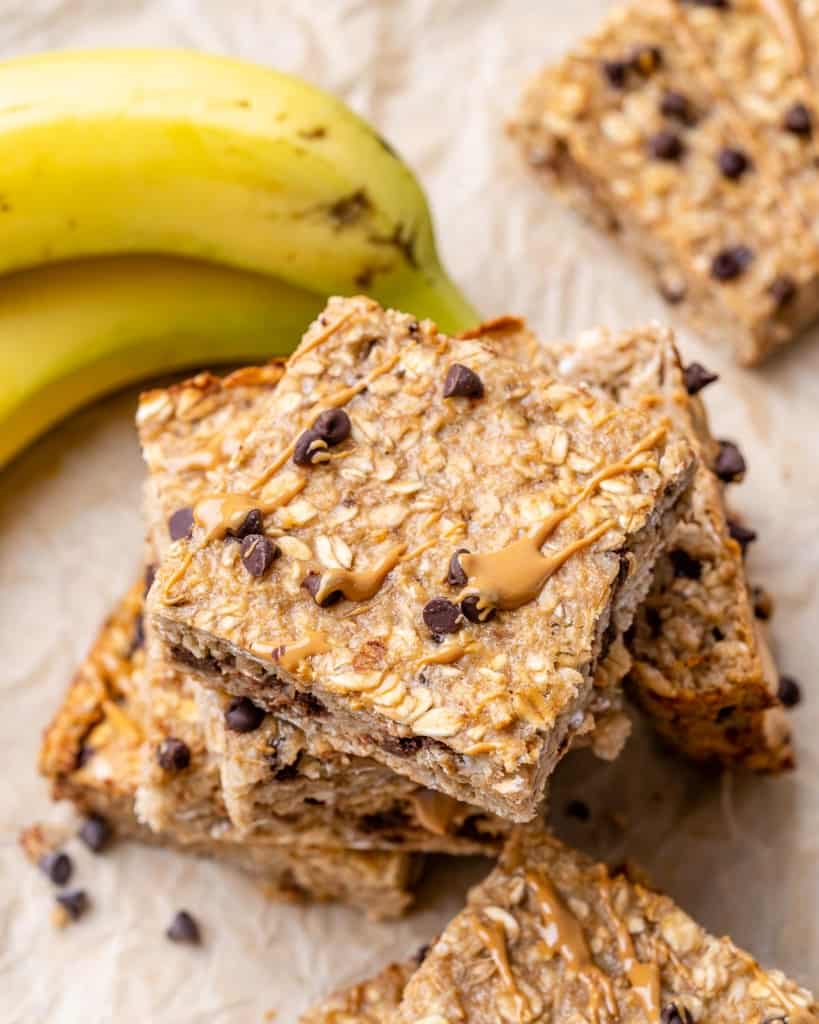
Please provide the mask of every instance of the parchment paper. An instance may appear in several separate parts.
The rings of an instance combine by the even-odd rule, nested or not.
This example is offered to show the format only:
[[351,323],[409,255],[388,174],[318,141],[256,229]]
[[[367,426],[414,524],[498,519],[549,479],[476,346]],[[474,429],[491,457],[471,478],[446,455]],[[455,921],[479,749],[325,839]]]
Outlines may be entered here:
[[[133,1022],[288,1022],[324,992],[414,950],[460,908],[465,888],[486,870],[484,862],[437,868],[422,894],[420,910],[402,923],[374,925],[344,908],[287,908],[266,902],[250,883],[217,866],[126,844],[96,859],[75,845],[78,883],[90,890],[95,910],[61,934],[49,925],[50,883],[25,863],[15,844],[18,830],[34,819],[56,817],[34,768],[39,736],[102,617],[133,576],[140,554],[139,488],[142,471],[132,424],[134,392],[101,403],[70,420],[0,475],[0,759],[0,1020],[9,1024]],[[234,54],[295,72],[339,93],[395,143],[427,185],[447,266],[486,314],[523,313],[544,336],[566,336],[591,325],[629,326],[669,313],[615,251],[533,187],[501,129],[525,77],[595,25],[607,6],[606,0],[406,0],[290,0],[64,0],[5,1],[0,19],[0,50],[5,56],[42,49],[98,45],[178,45]],[[642,730],[613,767],[579,754],[566,760],[554,789],[555,823],[566,839],[616,860],[631,857],[710,929],[729,933],[758,956],[819,990],[819,756],[814,739],[819,721],[819,694],[814,678],[819,659],[819,459],[819,333],[758,372],[736,370],[724,351],[709,351],[683,330],[683,353],[719,371],[722,380],[706,393],[717,433],[740,441],[750,461],[747,482],[735,490],[735,501],[761,535],[749,558],[752,571],[777,597],[773,632],[783,669],[802,680],[806,698],[794,715],[801,764],[796,775],[776,781],[706,775],[659,751]],[[169,945],[162,933],[174,911],[185,905],[203,922],[205,942],[200,951]],[[592,808],[591,822],[565,821],[560,811],[570,797],[582,794]]]

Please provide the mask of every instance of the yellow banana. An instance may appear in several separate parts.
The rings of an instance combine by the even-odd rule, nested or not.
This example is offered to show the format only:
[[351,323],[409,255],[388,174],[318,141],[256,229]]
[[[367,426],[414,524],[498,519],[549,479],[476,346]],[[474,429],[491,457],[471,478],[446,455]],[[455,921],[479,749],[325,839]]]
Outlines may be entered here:
[[231,362],[259,360],[291,352],[307,325],[322,310],[326,298],[266,277],[193,261],[158,257],[124,256],[51,265],[0,277],[0,466],[49,426],[87,401],[127,383],[168,371]]
[[54,261],[106,254],[156,253],[196,258],[274,276],[287,283],[321,294],[367,292],[384,303],[435,319],[446,331],[464,330],[478,318],[439,265],[426,199],[411,171],[375,132],[338,100],[299,80],[255,65],[182,51],[96,51],[27,57],[0,63],[0,273]]

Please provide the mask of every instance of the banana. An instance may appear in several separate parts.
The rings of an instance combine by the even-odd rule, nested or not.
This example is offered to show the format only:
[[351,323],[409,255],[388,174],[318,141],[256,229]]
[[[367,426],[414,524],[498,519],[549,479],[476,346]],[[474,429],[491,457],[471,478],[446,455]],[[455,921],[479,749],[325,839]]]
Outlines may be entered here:
[[219,363],[260,360],[289,353],[325,303],[325,297],[262,276],[192,261],[160,257],[122,256],[51,265],[0,277],[0,467],[50,425],[91,399],[129,383],[164,372]]
[[154,253],[194,258],[277,277],[283,282],[321,295],[366,292],[383,303],[434,319],[450,333],[467,328],[480,318],[446,275],[437,256],[430,216],[423,193],[411,171],[379,136],[339,100],[299,80],[258,66],[184,51],[113,51],[56,53],[0,63],[0,273],[55,261],[112,254]]

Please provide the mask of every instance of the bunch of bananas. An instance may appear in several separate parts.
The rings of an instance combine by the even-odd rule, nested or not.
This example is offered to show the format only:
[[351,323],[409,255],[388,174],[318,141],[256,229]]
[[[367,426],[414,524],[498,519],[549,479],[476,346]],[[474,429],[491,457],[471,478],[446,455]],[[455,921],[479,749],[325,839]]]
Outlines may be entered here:
[[369,293],[383,303],[435,319],[444,330],[457,331],[472,325],[478,317],[441,268],[425,196],[409,169],[380,137],[340,101],[296,79],[253,65],[181,51],[103,51],[55,54],[0,63],[0,466],[54,421],[91,398],[133,380],[186,367],[264,358],[289,352],[329,294]]

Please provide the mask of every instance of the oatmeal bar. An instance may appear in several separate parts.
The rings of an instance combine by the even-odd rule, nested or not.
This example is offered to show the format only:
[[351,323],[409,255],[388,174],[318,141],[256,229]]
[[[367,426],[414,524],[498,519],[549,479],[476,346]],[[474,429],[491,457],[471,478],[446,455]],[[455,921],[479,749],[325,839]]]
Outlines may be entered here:
[[722,483],[713,470],[720,450],[711,433],[704,404],[696,392],[701,381],[683,370],[671,331],[654,325],[627,332],[589,331],[574,342],[540,345],[519,319],[502,318],[471,331],[474,336],[489,334],[525,363],[542,364],[565,381],[601,392],[620,403],[639,407],[655,418],[668,417],[696,448],[700,461],[667,552],[659,560],[649,597],[639,609],[627,640],[633,662],[629,673],[630,691],[664,738],[690,757],[776,772],[794,766],[787,715],[777,698],[778,677],[760,622],[755,618],[753,597],[746,578],[742,546],[731,535],[737,529],[726,508]]
[[[738,71],[733,48],[742,49],[727,32],[715,35],[702,25],[724,14],[722,7],[745,11],[747,4],[706,5],[716,9],[709,13],[679,0],[654,0],[649,4],[634,2],[616,10],[600,30],[555,67],[545,70],[529,85],[511,129],[535,173],[604,230],[620,236],[649,269],[664,296],[679,307],[699,330],[714,340],[730,340],[742,362],[756,363],[815,319],[819,306],[819,247],[811,227],[817,211],[807,177],[817,172],[800,170],[805,136],[771,124],[769,112],[751,100],[764,83],[767,64],[751,56]],[[791,72],[782,99],[794,98],[806,84]],[[772,27],[767,47],[777,52],[776,31]],[[730,13],[732,20],[754,21],[749,15]]]
[[[342,901],[367,909],[373,916],[390,917],[402,913],[411,902],[410,886],[416,874],[417,861],[408,854],[397,852],[361,852],[336,846],[314,847],[270,841],[268,836],[245,838],[232,826],[221,798],[218,767],[210,764],[191,699],[155,691],[155,706],[147,707],[141,698],[142,687],[135,679],[140,661],[140,651],[133,646],[141,603],[141,585],[133,589],[105,625],[44,738],[39,761],[41,773],[51,780],[54,799],[69,798],[82,812],[102,815],[124,836],[214,858],[236,866],[261,882],[270,897]],[[177,813],[167,821],[162,832],[154,832],[139,819],[134,809],[145,782],[146,761],[154,764],[159,756],[169,785],[177,790]],[[169,730],[159,748],[146,740],[160,723]]]
[[199,673],[203,681],[267,707],[310,732],[319,726],[335,747],[377,759],[415,781],[515,820],[534,817],[552,767],[586,717],[595,667],[609,644],[628,627],[650,583],[651,569],[677,519],[676,505],[693,472],[694,454],[670,428],[522,366],[482,339],[450,339],[426,323],[360,299],[335,299],[307,333],[250,434],[214,481],[215,491],[186,508],[191,527],[168,548],[148,598],[150,622],[166,654]]
[[398,1010],[387,1019],[395,1024],[489,1024],[549,1021],[555,1024],[694,1024],[774,1024],[818,1024],[819,1007],[810,994],[776,970],[766,971],[728,939],[712,937],[665,896],[636,885],[622,875],[610,876],[606,868],[539,831],[513,837],[493,874],[471,892],[466,908],[449,924],[406,985]]
[[399,1005],[407,984],[418,965],[417,960],[389,965],[372,978],[338,991],[300,1017],[299,1024],[390,1024]]

